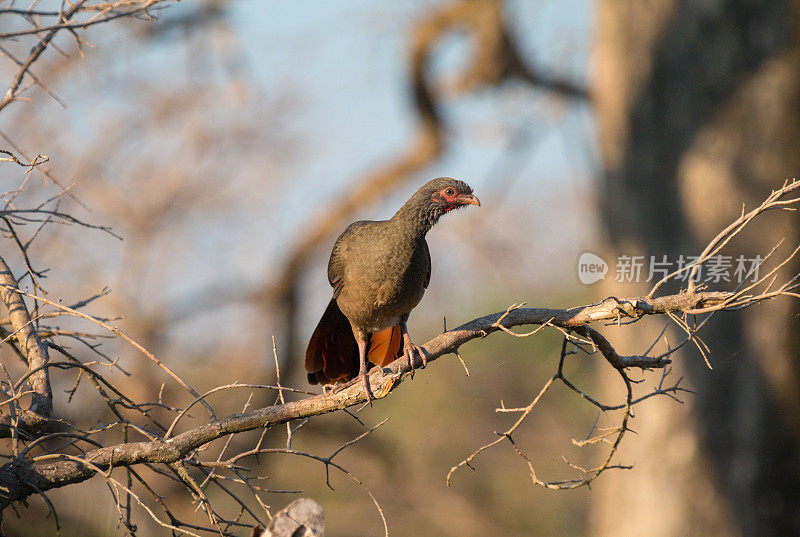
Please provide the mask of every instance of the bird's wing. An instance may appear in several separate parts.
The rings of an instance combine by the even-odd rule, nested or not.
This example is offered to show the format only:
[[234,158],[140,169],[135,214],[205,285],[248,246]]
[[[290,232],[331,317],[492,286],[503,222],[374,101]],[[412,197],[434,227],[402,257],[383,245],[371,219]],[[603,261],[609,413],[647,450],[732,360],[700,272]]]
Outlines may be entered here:
[[372,221],[358,221],[349,225],[338,238],[335,243],[332,250],[328,265],[328,281],[334,290],[333,295],[334,299],[338,297],[341,292],[344,279],[346,260],[347,245],[356,230],[363,227]]
[[431,259],[429,249],[427,243],[427,241],[423,239],[423,248],[426,266],[426,270],[424,283],[424,287],[426,290],[430,282],[431,274]]

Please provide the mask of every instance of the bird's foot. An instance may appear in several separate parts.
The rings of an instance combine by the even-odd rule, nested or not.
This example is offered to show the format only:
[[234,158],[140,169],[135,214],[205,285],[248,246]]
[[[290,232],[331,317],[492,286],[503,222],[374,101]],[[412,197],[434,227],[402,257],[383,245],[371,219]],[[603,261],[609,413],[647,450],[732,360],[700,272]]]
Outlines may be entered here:
[[[347,381],[335,384],[327,385],[323,386],[323,393],[332,393],[334,394],[339,393],[347,389],[360,382],[363,384],[364,380],[361,374],[358,374],[357,376]],[[369,394],[371,394],[371,390],[364,390]]]
[[376,399],[371,390],[369,383],[368,376],[365,371],[359,374],[359,375],[367,400],[363,408],[368,404],[372,407],[372,401]]
[[410,371],[412,380],[414,375],[414,356],[415,354],[419,355],[422,362],[422,368],[426,368],[428,361],[425,351],[421,347],[411,344],[405,345],[404,351]]
[[352,386],[360,380],[359,376],[348,381],[341,383],[330,385],[330,393],[336,394]]

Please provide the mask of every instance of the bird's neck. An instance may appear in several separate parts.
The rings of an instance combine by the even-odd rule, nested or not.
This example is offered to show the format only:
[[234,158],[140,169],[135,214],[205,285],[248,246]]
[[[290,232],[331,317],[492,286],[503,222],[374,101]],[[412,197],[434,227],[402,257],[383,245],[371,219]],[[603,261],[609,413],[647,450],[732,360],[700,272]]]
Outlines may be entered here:
[[424,203],[425,200],[418,200],[415,195],[405,203],[390,220],[392,224],[400,229],[411,238],[419,239],[423,239],[427,233],[434,226],[438,220],[439,216],[432,211],[429,204]]

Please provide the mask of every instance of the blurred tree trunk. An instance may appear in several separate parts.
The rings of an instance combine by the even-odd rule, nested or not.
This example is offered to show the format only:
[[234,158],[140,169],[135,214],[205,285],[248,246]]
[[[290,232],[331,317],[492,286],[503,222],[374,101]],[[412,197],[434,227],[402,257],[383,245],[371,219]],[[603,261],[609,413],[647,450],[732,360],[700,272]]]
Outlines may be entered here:
[[[705,243],[739,214],[741,201],[751,206],[800,169],[800,5],[791,1],[744,0],[690,1],[660,0],[601,0],[597,6],[598,26],[595,96],[605,180],[601,187],[602,211],[611,245],[608,261],[621,254],[677,258],[678,254],[696,255]],[[628,440],[620,462],[637,464],[636,469],[603,478],[593,494],[592,526],[595,536],[654,535],[800,535],[800,320],[798,302],[782,299],[741,314],[720,314],[702,336],[711,348],[713,371],[707,368],[695,348],[685,351],[676,365],[698,392],[683,406],[661,401],[640,408],[633,426],[640,434]],[[783,256],[799,242],[800,219],[794,213],[768,214],[726,254],[764,255],[784,236]],[[627,340],[631,347],[641,349],[645,339]],[[605,291],[615,295],[621,290],[608,281]],[[789,269],[796,274],[800,269],[796,261]],[[642,292],[646,284],[627,292]]]

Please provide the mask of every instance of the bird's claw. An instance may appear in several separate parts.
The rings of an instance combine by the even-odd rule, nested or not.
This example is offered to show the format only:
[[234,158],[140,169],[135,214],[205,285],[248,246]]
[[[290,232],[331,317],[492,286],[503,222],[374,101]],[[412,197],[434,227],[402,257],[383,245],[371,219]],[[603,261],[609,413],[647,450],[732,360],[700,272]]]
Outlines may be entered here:
[[412,380],[414,376],[414,354],[418,354],[422,362],[422,367],[423,369],[427,366],[428,360],[424,350],[420,347],[416,345],[410,344],[405,347],[404,352],[410,372]]
[[322,390],[326,393],[330,393],[334,394],[339,393],[352,386],[357,383],[360,379],[358,376],[348,381],[340,384],[330,385],[328,390],[329,391],[325,392],[325,386]]
[[367,404],[372,407],[372,401],[376,399],[372,392],[369,384],[368,375],[364,373],[359,375],[361,381],[363,386],[364,392],[367,398],[367,402],[359,409],[359,411],[367,406]]

